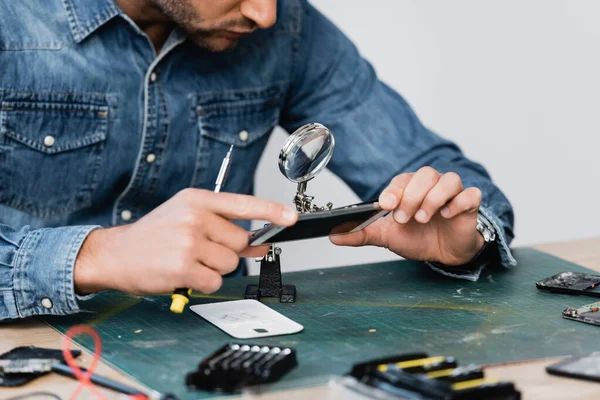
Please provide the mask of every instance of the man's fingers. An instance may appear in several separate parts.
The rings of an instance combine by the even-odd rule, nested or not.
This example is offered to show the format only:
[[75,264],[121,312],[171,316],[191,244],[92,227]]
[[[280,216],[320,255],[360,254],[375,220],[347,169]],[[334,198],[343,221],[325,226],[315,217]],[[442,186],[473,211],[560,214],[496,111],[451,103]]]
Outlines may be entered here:
[[249,237],[248,232],[239,226],[216,214],[206,213],[202,222],[202,223],[207,224],[207,229],[204,230],[205,234],[210,241],[218,243],[238,253],[245,249],[248,245]]
[[268,252],[269,250],[269,245],[261,245],[259,246],[249,246],[245,248],[247,249],[242,250],[239,254],[240,257],[251,258],[256,258],[265,256]]
[[430,167],[423,167],[414,174],[408,183],[405,189],[399,206],[393,213],[394,220],[399,223],[406,223],[411,219],[420,207],[428,192],[436,185],[440,178],[440,174],[434,169]]
[[191,268],[186,278],[186,284],[185,286],[197,291],[207,294],[217,291],[222,286],[222,275],[212,269],[205,266],[199,263]]
[[447,206],[443,207],[440,213],[444,218],[452,218],[462,213],[477,212],[480,206],[482,197],[481,191],[475,187],[469,187],[457,195]]
[[357,232],[350,233],[346,234],[333,235],[329,237],[330,241],[334,244],[338,246],[348,246],[355,247],[364,246],[367,242],[367,235],[364,229]]
[[199,207],[208,209],[228,219],[249,220],[266,220],[275,224],[287,226],[293,225],[297,220],[298,215],[295,209],[289,206],[247,195],[228,193],[214,193],[209,191],[197,189],[187,189],[182,192],[182,196],[186,196],[191,202]]
[[239,257],[237,253],[231,249],[218,243],[209,241],[208,240],[203,242],[197,250],[198,254],[197,259],[207,267],[212,269],[222,275],[228,274],[236,269],[239,264]]
[[330,241],[334,244],[340,246],[345,246],[356,247],[368,245],[386,247],[382,233],[384,220],[381,219],[361,230],[356,232],[329,236]]
[[458,174],[452,172],[443,174],[435,186],[428,192],[419,209],[415,214],[415,220],[422,223],[427,223],[438,211],[442,207],[449,202],[462,191],[463,188],[461,179]]
[[[257,246],[249,246],[246,242],[246,247],[242,251],[238,252],[240,257],[249,258],[257,258],[265,256],[269,252],[270,245],[266,244]],[[248,239],[255,233],[253,232],[246,232]]]
[[379,203],[383,210],[392,210],[396,209],[399,205],[402,198],[402,195],[406,186],[412,177],[413,173],[406,173],[394,177],[386,189],[380,194],[379,199]]

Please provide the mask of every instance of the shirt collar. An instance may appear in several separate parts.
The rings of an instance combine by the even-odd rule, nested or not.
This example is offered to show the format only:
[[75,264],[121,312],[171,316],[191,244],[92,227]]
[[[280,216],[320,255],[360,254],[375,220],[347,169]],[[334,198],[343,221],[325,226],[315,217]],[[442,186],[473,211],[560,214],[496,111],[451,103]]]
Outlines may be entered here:
[[119,7],[115,4],[114,0],[62,0],[65,6],[67,12],[70,27],[75,40],[78,43],[82,41],[92,33],[107,22],[116,16],[122,13]]

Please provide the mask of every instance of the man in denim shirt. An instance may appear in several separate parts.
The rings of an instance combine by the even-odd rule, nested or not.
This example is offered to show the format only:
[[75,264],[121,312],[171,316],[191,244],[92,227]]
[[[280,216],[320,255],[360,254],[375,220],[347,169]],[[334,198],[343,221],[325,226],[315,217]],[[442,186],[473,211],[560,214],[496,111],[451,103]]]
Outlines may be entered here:
[[[363,231],[332,239],[337,245],[381,245],[404,257],[428,262],[429,266],[445,274],[475,280],[486,263],[515,264],[508,247],[513,235],[512,207],[481,166],[465,158],[457,146],[423,127],[405,100],[378,79],[372,67],[341,32],[305,0],[24,0],[0,2],[0,320],[34,315],[75,313],[86,295],[109,289],[140,294],[168,293],[179,286],[210,293],[221,286],[221,275],[244,273],[238,258],[261,255],[266,249],[247,249],[249,219],[265,219],[278,224],[293,225],[298,214],[287,206],[252,197],[254,171],[274,126],[280,125],[290,132],[308,122],[321,122],[336,134],[337,149],[329,165],[363,200],[378,198],[383,208],[395,211]],[[225,193],[211,193],[222,158],[232,144],[236,149]]]

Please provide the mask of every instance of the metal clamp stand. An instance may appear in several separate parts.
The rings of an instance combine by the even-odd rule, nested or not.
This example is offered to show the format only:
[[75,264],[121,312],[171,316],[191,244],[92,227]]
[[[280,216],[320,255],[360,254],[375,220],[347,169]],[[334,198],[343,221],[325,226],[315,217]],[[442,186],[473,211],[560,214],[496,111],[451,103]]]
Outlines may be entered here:
[[[297,192],[293,200],[298,213],[306,213],[331,210],[333,206],[330,202],[322,208],[312,204],[314,197],[306,194],[307,182],[314,178],[328,163],[333,153],[335,142],[333,135],[324,125],[316,123],[310,123],[299,128],[286,140],[279,155],[279,169],[286,178],[293,182],[297,183]],[[293,303],[296,299],[296,289],[294,285],[282,285],[280,259],[281,249],[271,243],[270,250],[264,258],[255,260],[261,262],[259,285],[248,285],[246,289],[245,298],[259,300],[263,297],[276,297],[283,303]]]
[[[279,298],[281,303],[291,303],[295,302],[296,296],[296,289],[294,285],[282,285],[282,281],[280,261],[281,248],[277,247],[272,244],[268,253],[265,257],[256,260],[261,262],[259,281],[259,285],[247,285],[245,298],[259,300],[263,297],[270,297]],[[314,197],[305,195],[306,182],[298,183],[298,191],[294,198],[294,202],[298,212],[303,213],[317,211],[321,211],[332,208],[332,202],[323,207],[319,207],[311,203]]]
[[259,300],[263,297],[270,297],[279,298],[281,303],[291,303],[295,302],[296,296],[296,287],[293,285],[282,285],[281,269],[280,264],[280,259],[281,249],[272,244],[268,253],[263,259],[256,259],[261,262],[259,281],[259,285],[247,285],[245,296],[246,299],[250,299]]
[[298,183],[297,188],[297,192],[294,198],[294,203],[298,212],[301,213],[316,212],[318,211],[331,210],[333,206],[332,202],[327,203],[326,206],[319,207],[319,206],[312,204],[314,196],[310,196],[305,193],[307,185],[307,181],[302,182]]

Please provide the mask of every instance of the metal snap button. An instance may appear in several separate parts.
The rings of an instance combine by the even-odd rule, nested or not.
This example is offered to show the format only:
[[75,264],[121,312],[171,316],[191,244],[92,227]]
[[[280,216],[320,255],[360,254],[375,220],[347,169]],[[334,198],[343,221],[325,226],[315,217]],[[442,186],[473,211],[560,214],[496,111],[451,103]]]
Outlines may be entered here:
[[41,299],[41,302],[42,306],[47,309],[51,309],[53,306],[52,302],[49,298],[45,297]]
[[149,153],[146,158],[146,161],[149,163],[153,163],[156,159],[156,155],[153,153]]
[[121,219],[125,221],[129,221],[132,217],[132,214],[130,210],[123,210],[120,215],[121,215]]
[[44,138],[43,142],[46,147],[52,147],[55,143],[55,138],[52,136],[49,135]]
[[249,136],[249,135],[248,131],[244,130],[243,130],[239,132],[238,136],[239,138],[242,142],[246,142],[248,140]]

